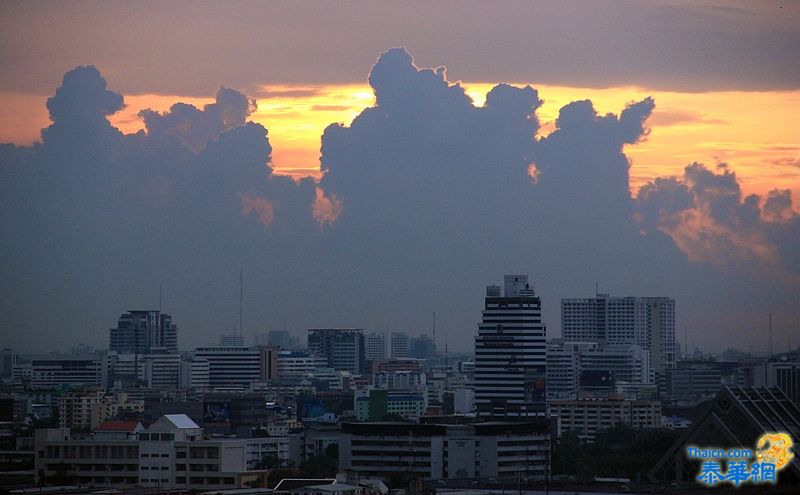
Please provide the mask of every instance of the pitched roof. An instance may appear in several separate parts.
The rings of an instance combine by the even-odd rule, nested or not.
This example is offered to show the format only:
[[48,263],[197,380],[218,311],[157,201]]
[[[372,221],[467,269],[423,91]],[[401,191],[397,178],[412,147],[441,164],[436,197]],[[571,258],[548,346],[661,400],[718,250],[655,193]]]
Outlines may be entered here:
[[126,432],[130,432],[135,431],[140,424],[139,421],[132,420],[130,421],[107,421],[101,424],[97,429],[99,431],[109,431]]
[[[755,440],[763,433],[780,431],[789,433],[795,439],[800,438],[800,409],[778,388],[754,387],[724,387],[706,408],[704,412],[666,452],[650,471],[649,476],[652,482],[676,481],[681,482],[691,481],[700,465],[698,461],[686,458],[684,449],[690,445],[696,445],[720,448],[736,447],[743,448],[753,448]],[[800,482],[800,460],[795,456],[786,469],[780,472],[780,482],[790,484]]]
[[172,423],[179,429],[196,429],[201,427],[194,422],[194,421],[184,414],[168,414],[163,416]]
[[274,491],[277,492],[289,492],[303,487],[319,485],[323,483],[328,484],[335,482],[336,480],[332,478],[313,479],[305,478],[284,478],[275,486]]

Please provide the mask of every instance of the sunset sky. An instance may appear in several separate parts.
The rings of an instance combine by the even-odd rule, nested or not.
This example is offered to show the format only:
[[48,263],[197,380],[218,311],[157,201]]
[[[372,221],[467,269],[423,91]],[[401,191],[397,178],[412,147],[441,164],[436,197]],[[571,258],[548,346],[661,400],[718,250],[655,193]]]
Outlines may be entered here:
[[[389,169],[382,179],[364,178],[363,191],[354,187],[362,157],[385,131],[365,118],[363,135],[353,120],[372,106],[382,112],[368,77],[380,54],[393,47],[403,47],[413,58],[413,75],[404,75],[402,62],[390,67],[400,83],[385,83],[387,93],[410,102],[447,93],[422,80],[435,73],[448,86],[461,85],[475,107],[484,107],[487,94],[499,83],[535,88],[543,104],[536,109],[532,146],[555,132],[560,109],[574,101],[590,99],[599,116],[618,115],[629,105],[652,97],[655,107],[644,114],[645,127],[636,138],[619,140],[630,165],[628,189],[639,210],[632,217],[650,219],[657,224],[635,226],[635,231],[666,233],[684,258],[681,270],[702,273],[709,290],[720,282],[755,277],[754,286],[770,287],[780,295],[775,302],[776,323],[788,339],[800,325],[800,270],[795,271],[800,193],[800,2],[668,1],[651,2],[603,1],[575,2],[248,2],[2,2],[0,15],[0,142],[16,145],[0,157],[0,167],[16,179],[30,145],[58,163],[40,132],[52,124],[47,104],[71,69],[92,64],[107,82],[107,90],[122,95],[125,106],[108,113],[108,121],[124,134],[151,134],[139,113],[148,108],[166,116],[175,102],[213,109],[220,86],[255,99],[258,106],[241,117],[267,128],[274,173],[313,181],[296,183],[301,193],[271,192],[267,185],[243,186],[230,193],[241,199],[241,214],[220,221],[251,230],[250,212],[258,212],[269,234],[235,231],[245,239],[295,251],[285,226],[274,220],[286,204],[309,210],[324,229],[323,238],[303,241],[320,264],[328,248],[353,233],[356,238],[388,219],[348,218],[350,204],[370,205],[370,190],[399,179]],[[715,328],[695,289],[681,295],[681,281],[636,283],[609,268],[601,258],[577,285],[562,282],[559,272],[543,276],[560,293],[550,293],[551,329],[558,331],[557,296],[583,295],[594,278],[606,278],[612,293],[668,292],[679,300],[681,326],[708,328],[693,341],[710,349],[731,324],[742,338],[741,348],[760,345],[752,331],[764,315],[731,316],[732,295],[702,294],[704,302],[725,299],[723,324]],[[288,320],[300,333],[305,325],[332,322],[422,332],[431,306],[405,320],[378,306],[361,320],[338,317],[336,302],[324,303],[307,318],[278,296],[273,306],[252,312],[253,325],[265,330]],[[136,269],[119,267],[119,259],[111,255],[102,275],[136,273],[142,277],[87,311],[99,314],[92,323],[100,333],[82,332],[84,339],[102,347],[104,331],[127,306],[150,305],[141,288],[163,283],[189,291],[195,282],[177,274],[172,282],[158,280],[173,269],[150,259]],[[24,222],[39,223],[45,210],[9,196],[5,198],[3,267],[28,263]],[[462,279],[474,284],[451,309],[453,339],[468,350],[470,337],[455,338],[477,315],[486,274],[524,268],[536,280],[537,260],[522,257],[517,265],[488,266]],[[31,321],[18,314],[0,317],[0,330],[15,346],[39,347],[15,329],[22,323],[43,329],[52,326],[75,300],[64,298],[52,313]],[[193,344],[213,339],[230,318],[197,315],[202,302],[177,303],[175,320],[197,327],[197,338],[184,341]],[[639,198],[639,189],[660,177],[694,190],[693,208],[675,211],[676,199],[653,214],[648,210],[669,191],[661,181],[656,195]],[[735,218],[721,216],[698,179],[685,168],[696,161],[704,165],[730,202],[726,206]],[[165,203],[191,185],[183,176],[157,170],[144,179]],[[260,264],[257,252],[220,249],[202,263],[222,263],[220,273]],[[330,162],[340,171],[323,180],[321,136],[332,123]],[[284,280],[297,266],[253,268],[266,292],[269,276]],[[13,302],[26,301],[28,311],[36,312],[34,303],[15,293],[13,276],[4,289],[3,314]],[[62,259],[78,274],[83,263],[55,247],[41,255]],[[439,177],[426,178],[426,168],[408,167],[409,181],[438,183]],[[38,292],[52,274],[22,282],[27,295]],[[177,158],[158,155],[167,148],[155,147],[143,155],[170,167]],[[56,190],[42,191],[41,197],[68,195],[66,182],[53,179]],[[406,164],[406,156],[388,151],[385,163]],[[347,266],[345,244],[329,263]],[[195,154],[231,126],[220,124]],[[441,162],[457,168],[463,155],[455,152]],[[760,224],[747,224],[752,206],[760,210]],[[518,161],[500,153],[490,167]],[[140,228],[149,213],[125,219]],[[124,171],[102,184],[125,184]],[[430,155],[419,162],[436,169],[439,161]],[[441,113],[466,111],[451,101]],[[376,280],[367,275],[351,283],[360,287]],[[421,272],[419,283],[436,285]],[[408,305],[418,304],[420,299],[405,295]],[[32,273],[16,271],[17,282]],[[92,102],[76,98],[75,108]],[[455,134],[470,131],[455,124]],[[480,258],[464,256],[465,265]],[[412,132],[405,143],[420,139]],[[87,292],[79,300],[93,301]]]

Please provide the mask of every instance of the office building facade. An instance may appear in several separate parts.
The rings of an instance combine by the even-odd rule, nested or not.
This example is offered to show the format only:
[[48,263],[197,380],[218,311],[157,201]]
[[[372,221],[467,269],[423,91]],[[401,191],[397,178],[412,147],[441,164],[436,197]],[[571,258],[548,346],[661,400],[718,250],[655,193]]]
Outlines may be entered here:
[[504,290],[497,286],[487,286],[482,322],[478,325],[478,335],[475,339],[475,400],[478,417],[519,417],[543,415],[545,411],[546,389],[546,330],[541,318],[541,301],[529,284],[527,275],[506,275],[504,279]]
[[109,350],[124,354],[146,354],[163,352],[178,353],[177,336],[178,328],[172,321],[172,316],[157,310],[133,310],[119,316],[117,327],[109,330]]
[[373,332],[365,335],[365,359],[372,361],[378,359],[386,359],[386,338],[384,333]]
[[340,371],[348,371],[352,373],[360,373],[365,366],[365,349],[364,334],[362,329],[308,329],[308,352],[327,359],[327,366]]

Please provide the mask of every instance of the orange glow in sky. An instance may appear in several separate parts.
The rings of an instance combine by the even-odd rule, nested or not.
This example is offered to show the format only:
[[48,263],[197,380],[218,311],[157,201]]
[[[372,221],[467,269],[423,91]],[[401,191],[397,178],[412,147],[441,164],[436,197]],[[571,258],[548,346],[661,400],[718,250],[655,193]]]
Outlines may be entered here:
[[[711,167],[720,162],[727,162],[740,178],[745,193],[765,194],[773,188],[791,189],[796,209],[800,199],[800,120],[796,117],[800,104],[800,91],[768,92],[725,92],[685,93],[657,91],[634,87],[596,89],[530,84],[537,89],[544,104],[538,111],[543,135],[552,132],[559,109],[568,102],[590,98],[599,113],[619,113],[627,103],[651,96],[655,99],[656,108],[649,121],[651,132],[643,142],[627,146],[625,150],[632,163],[631,188],[634,194],[642,184],[658,176],[680,175],[687,164],[697,160]],[[365,108],[374,105],[374,94],[367,84],[347,85],[268,85],[261,88],[257,110],[250,118],[268,128],[275,172],[298,176],[319,175],[320,135],[330,123],[348,124]],[[39,130],[49,124],[45,105],[46,97],[0,92],[0,142],[29,144],[39,139]],[[125,96],[126,108],[111,117],[111,123],[126,133],[136,132],[144,126],[136,114],[143,108],[165,111],[174,103],[180,101],[198,106],[213,102],[213,98],[189,98],[180,96],[145,94]],[[478,107],[495,83],[461,83]]]

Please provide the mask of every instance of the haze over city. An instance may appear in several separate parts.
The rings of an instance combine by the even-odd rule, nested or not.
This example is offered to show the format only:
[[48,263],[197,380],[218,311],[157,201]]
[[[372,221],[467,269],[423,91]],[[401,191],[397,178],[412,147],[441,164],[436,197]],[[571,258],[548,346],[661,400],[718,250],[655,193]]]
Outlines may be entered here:
[[242,271],[244,338],[285,327],[299,337],[312,327],[355,327],[375,331],[430,332],[435,311],[440,348],[445,337],[452,351],[472,351],[486,285],[501,282],[503,273],[527,273],[539,295],[549,338],[560,335],[560,299],[596,293],[674,297],[678,341],[707,350],[767,350],[768,315],[772,312],[774,345],[779,350],[800,345],[800,156],[800,5],[788,2],[659,2],[646,3],[410,2],[141,3],[9,2],[0,5],[0,272],[0,338],[2,346],[37,352],[66,349],[79,341],[102,349],[121,312],[160,306],[179,324],[182,350],[206,344],[239,324],[239,278]]

